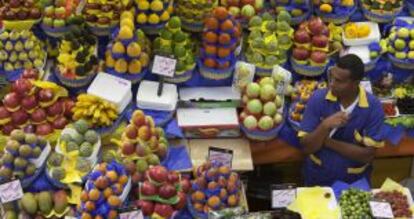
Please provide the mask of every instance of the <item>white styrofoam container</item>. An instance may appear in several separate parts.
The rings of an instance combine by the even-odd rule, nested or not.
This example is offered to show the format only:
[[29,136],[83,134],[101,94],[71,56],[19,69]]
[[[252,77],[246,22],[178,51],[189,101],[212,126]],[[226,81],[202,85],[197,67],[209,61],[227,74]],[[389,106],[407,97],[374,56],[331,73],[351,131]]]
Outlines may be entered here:
[[198,101],[202,100],[207,101],[218,101],[237,100],[241,100],[241,96],[240,92],[235,90],[231,87],[194,87],[192,88],[180,88],[179,91],[180,100],[187,101]]
[[[336,208],[340,208],[336,199],[333,189],[330,187],[322,187],[323,191],[324,190],[331,195],[331,199],[328,205],[328,208],[332,210]],[[313,189],[312,188],[304,187],[298,187],[297,190],[297,197],[302,192],[309,189]],[[342,218],[341,217],[340,213],[338,219]]]
[[163,89],[162,93],[159,97],[157,94],[159,83],[151,81],[142,81],[139,86],[138,91],[136,96],[136,100],[138,108],[145,109],[164,111],[171,111],[175,110],[177,103],[178,99],[178,95],[177,86],[173,84],[163,83]]
[[98,73],[94,80],[89,87],[87,91],[88,94],[91,94],[102,98],[113,103],[117,106],[118,112],[122,112],[128,105],[132,99],[131,82],[127,80],[105,73],[101,72],[102,73]]
[[348,48],[344,51],[343,55],[348,54],[354,54],[358,56],[363,62],[365,64],[369,63],[371,60],[370,55],[370,51],[368,46],[367,45],[364,45],[360,46],[352,46]]
[[370,34],[367,37],[361,38],[350,39],[345,36],[345,32],[342,33],[342,35],[343,43],[347,46],[356,46],[367,45],[371,43],[372,42],[379,42],[380,40],[381,35],[378,23],[372,22],[355,22],[356,25],[367,24],[370,26],[371,30]]

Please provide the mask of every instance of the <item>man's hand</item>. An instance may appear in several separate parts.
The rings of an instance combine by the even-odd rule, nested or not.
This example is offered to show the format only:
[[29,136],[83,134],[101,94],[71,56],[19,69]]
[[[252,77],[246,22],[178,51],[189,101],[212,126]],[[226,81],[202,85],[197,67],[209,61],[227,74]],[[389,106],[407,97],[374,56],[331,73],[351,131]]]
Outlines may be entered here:
[[337,128],[343,126],[347,123],[348,119],[348,115],[344,112],[342,111],[340,111],[336,113],[323,120],[322,124],[324,128],[331,129]]

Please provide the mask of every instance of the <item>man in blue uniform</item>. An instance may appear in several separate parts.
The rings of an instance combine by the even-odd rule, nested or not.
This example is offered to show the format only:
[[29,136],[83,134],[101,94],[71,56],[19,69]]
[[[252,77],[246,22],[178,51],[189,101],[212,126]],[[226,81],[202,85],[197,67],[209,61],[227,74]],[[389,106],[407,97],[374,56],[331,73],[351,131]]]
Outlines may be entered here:
[[374,96],[368,93],[359,85],[364,75],[364,65],[358,56],[351,54],[339,58],[337,64],[328,70],[328,75],[329,89],[316,90],[307,103],[300,130],[298,134],[301,143],[307,156],[304,166],[304,172],[305,184],[309,186],[317,185],[326,186],[331,186],[334,182],[338,180],[351,183],[364,177],[369,180],[372,168],[371,163],[375,155],[375,149],[383,146],[381,130],[384,119],[384,115],[381,104]]

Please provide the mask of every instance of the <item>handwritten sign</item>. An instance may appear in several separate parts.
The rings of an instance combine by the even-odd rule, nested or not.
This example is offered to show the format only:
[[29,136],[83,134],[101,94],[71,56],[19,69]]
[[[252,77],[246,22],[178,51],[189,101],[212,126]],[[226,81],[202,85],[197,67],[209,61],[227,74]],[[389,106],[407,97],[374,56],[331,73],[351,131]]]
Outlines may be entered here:
[[155,55],[155,56],[152,68],[152,72],[155,74],[161,75],[169,77],[173,77],[175,72],[175,69],[177,61],[178,60],[170,58],[163,56]]
[[284,208],[286,207],[294,201],[296,197],[296,189],[293,185],[287,184],[283,184],[281,185],[273,185],[272,187],[272,191],[271,198],[272,208]]
[[6,203],[20,199],[23,197],[23,192],[20,181],[19,180],[16,180],[0,185],[0,200],[2,203]]
[[226,149],[214,147],[209,147],[209,149],[208,156],[210,161],[214,161],[221,164],[225,166],[232,167],[233,153],[233,151],[229,149]]
[[376,201],[371,201],[369,202],[372,214],[375,218],[394,218],[394,217],[391,206],[390,204],[386,202]]
[[141,210],[137,210],[129,212],[121,213],[119,218],[122,219],[144,219],[143,215]]

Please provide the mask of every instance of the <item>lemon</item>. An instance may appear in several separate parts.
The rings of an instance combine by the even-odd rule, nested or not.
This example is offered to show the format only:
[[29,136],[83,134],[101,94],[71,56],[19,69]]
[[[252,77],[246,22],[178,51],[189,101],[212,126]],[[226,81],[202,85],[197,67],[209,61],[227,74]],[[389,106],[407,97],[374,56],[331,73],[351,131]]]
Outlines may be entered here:
[[123,26],[129,27],[131,29],[135,29],[135,27],[133,21],[133,20],[128,19],[125,19],[121,20],[120,24],[121,28]]
[[131,28],[126,26],[121,26],[120,30],[118,34],[118,37],[121,39],[131,39],[133,36],[133,32]]
[[142,66],[146,67],[149,63],[149,57],[147,53],[141,53],[141,55],[139,59],[139,60],[142,65]]
[[137,74],[141,72],[142,68],[141,62],[138,60],[132,60],[129,64],[128,68],[128,72],[132,74]]
[[138,4],[138,9],[141,10],[148,10],[150,7],[150,3],[147,1],[139,1]]
[[371,31],[370,26],[366,24],[362,24],[358,26],[358,37],[362,38],[365,37],[369,36],[369,35]]
[[150,8],[152,9],[150,10],[157,12],[163,10],[163,8],[164,6],[162,1],[158,0],[154,0],[151,4]]
[[323,3],[325,4],[321,4],[320,7],[320,11],[327,13],[331,13],[333,9],[331,5],[329,4]]
[[171,6],[168,6],[167,10],[171,15],[174,11],[174,9],[172,5],[170,5]]
[[121,15],[121,21],[125,19],[128,19],[133,20],[134,17],[133,12],[129,11],[124,11]]
[[158,15],[153,13],[153,14],[150,15],[148,19],[148,22],[151,24],[158,24],[160,21],[160,19]]
[[161,21],[166,21],[170,19],[170,15],[168,11],[164,11],[160,17]]
[[141,24],[145,24],[146,23],[148,19],[145,13],[142,13],[138,15],[136,21],[137,19],[137,23]]

